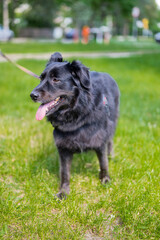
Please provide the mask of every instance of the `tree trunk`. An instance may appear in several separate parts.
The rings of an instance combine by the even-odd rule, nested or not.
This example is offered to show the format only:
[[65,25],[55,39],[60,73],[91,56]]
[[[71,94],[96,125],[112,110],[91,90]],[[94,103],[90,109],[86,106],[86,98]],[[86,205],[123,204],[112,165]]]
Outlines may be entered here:
[[9,21],[8,6],[8,0],[3,0],[3,25],[4,29],[9,29]]

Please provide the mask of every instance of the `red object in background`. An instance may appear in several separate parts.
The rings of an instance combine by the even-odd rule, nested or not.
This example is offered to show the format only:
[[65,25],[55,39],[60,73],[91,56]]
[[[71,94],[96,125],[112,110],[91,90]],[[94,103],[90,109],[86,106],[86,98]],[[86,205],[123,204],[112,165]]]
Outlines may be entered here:
[[82,43],[87,44],[89,40],[90,28],[88,26],[84,26],[82,29]]

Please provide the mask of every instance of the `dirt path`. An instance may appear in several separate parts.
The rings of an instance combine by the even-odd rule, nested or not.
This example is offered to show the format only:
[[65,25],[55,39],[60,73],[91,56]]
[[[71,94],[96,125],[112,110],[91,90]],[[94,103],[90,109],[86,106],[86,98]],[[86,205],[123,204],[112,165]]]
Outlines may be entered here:
[[[109,58],[127,58],[132,56],[148,54],[157,53],[157,54],[160,53],[160,51],[137,51],[135,52],[62,52],[62,56],[65,58],[76,58],[80,57],[85,58],[100,58],[104,57]],[[51,53],[26,53],[22,54],[16,53],[18,54],[7,54],[8,57],[13,61],[17,61],[21,59],[31,59],[42,60],[46,60],[50,58]],[[5,62],[6,60],[2,57],[0,55],[0,62]]]

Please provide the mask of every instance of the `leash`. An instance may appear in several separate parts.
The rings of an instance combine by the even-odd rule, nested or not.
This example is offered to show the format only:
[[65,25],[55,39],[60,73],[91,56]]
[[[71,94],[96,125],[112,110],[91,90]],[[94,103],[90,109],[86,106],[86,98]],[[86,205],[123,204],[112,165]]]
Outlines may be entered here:
[[3,53],[2,52],[0,49],[0,55],[4,58],[9,62],[11,63],[18,68],[24,72],[38,79],[40,79],[40,77],[36,74],[24,67],[14,62],[10,59]]

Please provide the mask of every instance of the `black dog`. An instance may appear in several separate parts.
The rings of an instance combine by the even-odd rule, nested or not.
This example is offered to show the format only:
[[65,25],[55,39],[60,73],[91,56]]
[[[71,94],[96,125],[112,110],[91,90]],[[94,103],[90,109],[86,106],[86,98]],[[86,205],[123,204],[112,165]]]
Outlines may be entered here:
[[74,61],[71,63],[63,60],[60,53],[54,53],[51,57],[40,77],[42,82],[33,90],[30,96],[36,102],[42,102],[36,114],[36,119],[40,120],[47,116],[47,118],[52,124],[54,128],[54,135],[56,146],[57,146],[60,158],[60,165],[61,187],[57,197],[61,198],[69,193],[70,167],[73,154],[79,152],[90,150],[95,150],[99,160],[100,166],[100,178],[102,183],[106,183],[110,180],[108,172],[108,159],[106,154],[106,150],[110,156],[112,149],[112,140],[115,130],[118,117],[119,107],[119,90],[115,81],[106,73],[92,72],[79,61]]

